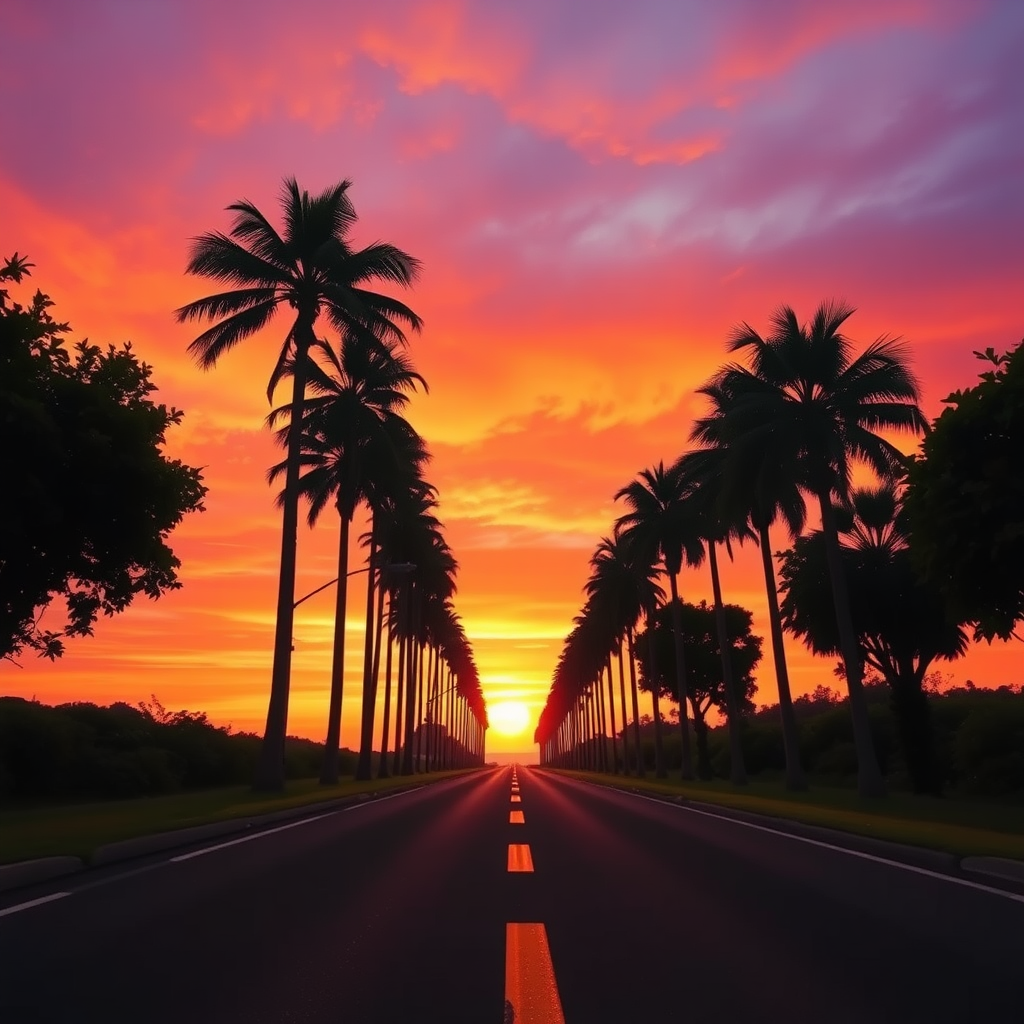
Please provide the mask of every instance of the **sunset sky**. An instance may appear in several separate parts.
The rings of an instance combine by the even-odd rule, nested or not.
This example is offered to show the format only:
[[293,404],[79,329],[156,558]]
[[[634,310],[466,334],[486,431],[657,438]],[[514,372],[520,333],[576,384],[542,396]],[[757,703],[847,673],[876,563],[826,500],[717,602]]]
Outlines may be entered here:
[[[762,328],[772,307],[787,302],[806,318],[820,299],[839,296],[858,306],[849,333],[863,344],[886,332],[909,342],[930,418],[950,391],[977,379],[973,349],[1010,347],[1024,335],[1024,3],[928,0],[673,0],[291,2],[4,0],[0,48],[0,256],[26,252],[37,266],[30,283],[50,293],[78,339],[132,344],[152,366],[162,399],[186,411],[169,449],[205,471],[207,512],[189,518],[171,541],[182,560],[182,590],[99,623],[94,638],[72,641],[63,660],[0,665],[0,691],[52,701],[158,698],[241,728],[262,730],[269,680],[280,525],[264,470],[278,457],[263,427],[266,382],[287,326],[283,318],[204,374],[185,353],[195,331],[175,323],[171,310],[215,289],[183,274],[191,236],[230,225],[224,206],[245,196],[276,220],[280,180],[293,174],[310,191],[350,177],[358,243],[389,239],[423,260],[422,278],[407,299],[426,321],[410,352],[431,387],[408,414],[430,443],[447,537],[461,566],[456,604],[473,644],[488,701],[525,701],[532,718],[520,736],[490,736],[489,750],[527,750],[561,642],[580,606],[589,553],[617,514],[611,495],[641,468],[681,453],[699,404],[692,393],[724,360],[727,331],[740,319]],[[297,612],[290,732],[320,739],[325,733],[333,601],[326,593]],[[989,685],[1024,682],[1021,644],[982,646],[943,671]],[[757,633],[768,635],[757,553],[750,547],[722,569],[726,598],[753,609]],[[329,520],[299,536],[300,595],[334,576],[336,532]],[[788,649],[795,692],[838,680],[791,639]],[[342,743],[355,744],[357,643],[351,643]],[[711,598],[707,569],[684,574],[684,597]],[[776,700],[767,638],[758,702]],[[354,641],[362,629],[359,576],[349,626]]]

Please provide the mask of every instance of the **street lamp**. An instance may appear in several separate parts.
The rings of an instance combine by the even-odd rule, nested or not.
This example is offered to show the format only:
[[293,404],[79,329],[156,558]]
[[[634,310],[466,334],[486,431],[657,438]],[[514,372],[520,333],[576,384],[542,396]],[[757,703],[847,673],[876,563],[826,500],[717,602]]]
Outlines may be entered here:
[[[397,575],[404,575],[412,573],[416,568],[415,563],[406,562],[402,563],[391,563],[380,566],[382,573],[389,573]],[[302,597],[293,603],[293,610],[305,601],[338,582],[340,577],[336,577]],[[368,565],[351,571],[345,575],[349,577],[369,571],[370,566]]]

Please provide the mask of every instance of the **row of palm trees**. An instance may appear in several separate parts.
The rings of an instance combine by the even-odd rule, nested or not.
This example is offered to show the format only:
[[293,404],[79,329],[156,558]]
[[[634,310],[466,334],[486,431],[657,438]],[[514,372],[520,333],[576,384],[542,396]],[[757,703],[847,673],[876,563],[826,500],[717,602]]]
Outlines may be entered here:
[[[793,539],[804,530],[810,500],[820,516],[858,760],[858,785],[862,795],[881,795],[885,787],[873,745],[862,682],[863,662],[853,624],[840,550],[837,509],[849,506],[853,464],[865,463],[884,484],[901,478],[907,461],[884,432],[921,433],[927,426],[918,404],[919,390],[902,343],[882,337],[857,354],[842,328],[854,310],[841,302],[823,302],[805,325],[788,306],[774,311],[764,337],[744,322],[733,330],[728,348],[748,356],[746,364],[729,361],[699,391],[709,407],[690,432],[691,448],[670,465],[647,469],[615,495],[626,506],[610,537],[602,539],[593,555],[585,605],[565,642],[535,736],[544,763],[594,769],[618,767],[611,662],[618,658],[623,764],[642,774],[634,638],[643,616],[649,637],[666,580],[674,619],[676,694],[686,695],[686,669],[679,612],[679,574],[682,567],[709,564],[727,702],[732,782],[746,782],[718,567],[719,549],[752,540],[758,544],[763,568],[784,741],[787,786],[806,788],[789,683],[771,542],[771,528],[780,522]],[[694,777],[686,699],[679,700],[683,779]],[[657,687],[652,692],[656,774],[667,776]],[[624,661],[629,664],[633,753],[629,752]],[[612,730],[612,752],[607,753],[606,729]],[[659,678],[649,660],[647,679]],[[653,645],[642,654],[653,660]]]
[[[229,234],[210,231],[194,239],[187,271],[222,283],[226,289],[178,308],[177,319],[210,324],[188,347],[203,368],[212,368],[229,349],[267,326],[281,307],[288,306],[294,315],[269,381],[268,400],[283,380],[291,379],[291,402],[274,409],[267,418],[287,456],[268,472],[271,483],[283,479],[281,560],[270,699],[256,785],[269,790],[282,788],[291,665],[299,509],[304,500],[311,527],[332,504],[339,518],[336,604],[328,723],[322,782],[338,781],[343,692],[351,524],[360,505],[368,508],[370,528],[360,540],[367,553],[367,581],[358,778],[370,778],[378,692],[384,690],[378,774],[465,766],[483,762],[486,710],[472,651],[453,604],[458,566],[437,520],[437,492],[422,474],[430,456],[424,442],[402,414],[415,389],[427,386],[406,355],[407,331],[420,331],[421,319],[403,302],[368,287],[378,281],[409,287],[418,275],[419,262],[388,242],[356,248],[348,236],[357,218],[344,180],[313,197],[288,178],[280,196],[285,230],[279,232],[254,204],[244,200],[227,207],[236,215]],[[325,318],[340,340],[335,346],[316,334],[319,321]]]

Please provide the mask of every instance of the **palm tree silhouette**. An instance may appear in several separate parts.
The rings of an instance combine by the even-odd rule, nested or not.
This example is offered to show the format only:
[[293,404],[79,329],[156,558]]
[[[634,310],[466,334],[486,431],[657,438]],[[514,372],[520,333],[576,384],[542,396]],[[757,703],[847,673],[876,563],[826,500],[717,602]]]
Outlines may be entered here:
[[[615,498],[624,500],[628,511],[616,521],[616,529],[634,548],[638,557],[647,557],[653,565],[660,558],[669,581],[675,651],[677,692],[679,696],[682,765],[681,774],[684,779],[693,779],[693,769],[688,718],[685,662],[679,605],[678,578],[684,559],[688,565],[697,566],[703,561],[704,552],[697,521],[690,503],[685,480],[677,468],[665,469],[660,461],[656,468],[642,470],[638,478],[617,492]],[[655,713],[655,734],[657,738],[661,726]],[[657,694],[654,686],[652,693],[657,708]],[[654,658],[652,647],[649,657]]]
[[748,528],[746,515],[727,515],[722,506],[721,482],[725,469],[725,451],[716,447],[687,452],[676,461],[675,468],[687,482],[708,554],[712,585],[718,643],[721,652],[723,685],[726,693],[730,748],[730,778],[734,785],[744,785],[748,782],[741,736],[741,719],[730,651],[728,632],[717,559],[717,547],[720,543],[732,558],[732,541],[742,543],[756,535]]
[[[359,250],[347,238],[357,218],[347,193],[351,183],[345,180],[312,197],[292,179],[285,180],[280,196],[285,229],[281,234],[255,205],[245,199],[227,207],[236,215],[229,234],[208,231],[194,239],[186,271],[224,283],[232,289],[190,302],[175,311],[179,322],[208,321],[212,324],[189,344],[189,350],[204,368],[212,368],[228,350],[270,324],[281,305],[290,307],[295,313],[269,380],[268,399],[285,373],[289,359],[293,367],[291,414],[298,421],[305,400],[307,353],[315,341],[315,326],[322,312],[340,333],[367,334],[385,341],[404,343],[405,336],[399,322],[418,331],[422,322],[412,310],[394,298],[366,289],[376,279],[409,286],[417,274],[419,262],[391,244],[377,242]],[[255,782],[259,788],[278,789],[284,785],[284,746],[287,724],[295,581],[301,434],[295,431],[289,442],[284,493],[281,553],[271,687],[265,733]]]
[[[628,544],[620,536],[601,538],[590,561],[591,575],[584,587],[590,600],[608,609],[608,616],[619,653],[620,683],[624,691],[622,675],[622,646],[626,645],[630,666],[631,700],[637,773],[641,778],[644,773],[639,721],[639,708],[633,639],[635,627],[643,611],[658,599],[657,571],[651,566],[634,559]],[[628,764],[625,750],[627,714],[623,692],[622,702],[624,765]]]
[[[357,506],[373,492],[373,478],[392,469],[403,453],[398,445],[416,434],[398,412],[405,407],[416,384],[427,385],[403,351],[362,334],[348,333],[343,337],[340,354],[320,340],[316,343],[307,373],[309,393],[299,423],[301,453],[300,459],[305,471],[299,481],[300,492],[309,502],[308,523],[313,527],[332,498],[340,517],[339,548],[329,714],[321,783],[337,783],[343,693],[350,527]],[[278,438],[287,445],[294,426],[289,405],[271,412],[270,425],[285,421]],[[271,482],[286,471],[286,463],[280,463],[269,472]]]
[[764,432],[756,438],[747,437],[742,445],[731,435],[730,396],[717,384],[712,382],[699,389],[711,401],[711,412],[695,422],[691,438],[704,446],[698,453],[704,471],[713,478],[717,494],[716,508],[726,521],[744,520],[757,536],[765,585],[784,746],[787,789],[806,790],[807,784],[801,761],[799,737],[790,688],[776,578],[771,549],[770,528],[781,517],[793,538],[801,534],[806,516],[806,509],[798,484],[798,469],[791,452],[777,450],[774,435]]
[[[888,683],[894,721],[915,792],[938,792],[941,785],[935,771],[928,699],[922,681],[933,660],[961,657],[969,644],[964,628],[949,618],[941,596],[918,579],[910,555],[910,530],[901,486],[888,482],[851,491],[849,505],[836,507],[835,518],[842,542],[841,550],[851,594],[851,609],[863,659]],[[814,653],[833,656],[841,651],[835,617],[822,608],[821,585],[828,573],[823,533],[817,530],[797,540],[792,550],[784,553],[781,571],[784,595],[781,610],[788,629],[807,643]]]
[[882,336],[856,356],[841,327],[855,310],[844,303],[829,301],[820,304],[809,324],[801,326],[793,309],[782,306],[770,317],[771,332],[764,338],[745,322],[734,329],[729,348],[749,354],[750,367],[728,364],[715,380],[726,400],[727,432],[732,449],[752,448],[770,459],[768,473],[788,476],[817,499],[826,546],[830,580],[850,701],[858,759],[858,786],[862,795],[882,795],[884,784],[874,749],[862,683],[862,666],[851,616],[832,498],[847,500],[853,459],[868,464],[883,481],[895,478],[905,469],[905,457],[877,430],[923,431],[927,425],[918,406],[919,391],[902,344]]

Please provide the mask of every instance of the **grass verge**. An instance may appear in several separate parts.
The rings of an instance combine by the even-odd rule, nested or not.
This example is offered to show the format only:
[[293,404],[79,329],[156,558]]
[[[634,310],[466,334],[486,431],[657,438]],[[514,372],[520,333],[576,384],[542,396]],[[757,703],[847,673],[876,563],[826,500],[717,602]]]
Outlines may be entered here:
[[88,861],[99,846],[136,837],[323,802],[363,793],[374,794],[465,774],[462,770],[357,782],[348,778],[333,786],[324,786],[314,779],[288,781],[284,793],[258,793],[244,786],[195,791],[138,799],[0,809],[0,865],[46,856],[72,855]]
[[781,782],[755,781],[741,789],[721,780],[706,782],[644,779],[557,769],[559,774],[608,786],[698,801],[824,827],[870,837],[947,852],[959,856],[984,855],[1024,859],[1024,809],[1019,804],[991,803],[893,793],[876,801],[864,800],[855,791],[816,786],[802,793],[788,792]]

